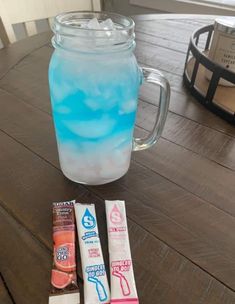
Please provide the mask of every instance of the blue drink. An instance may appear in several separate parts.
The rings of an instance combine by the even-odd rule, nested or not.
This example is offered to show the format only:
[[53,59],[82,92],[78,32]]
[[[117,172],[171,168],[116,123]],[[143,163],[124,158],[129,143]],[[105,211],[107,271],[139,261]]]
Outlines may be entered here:
[[110,55],[104,54],[75,54],[64,51],[54,52],[50,64],[49,77],[53,114],[56,132],[59,155],[61,167],[64,174],[74,181],[92,184],[105,183],[120,177],[125,174],[129,167],[132,145],[133,133],[137,104],[137,99],[140,80],[139,70],[131,50],[127,50],[121,57],[119,53]]
[[[127,30],[123,24],[125,31],[121,33],[114,31],[93,31],[86,29],[81,29],[77,20],[79,13],[74,14],[69,13],[57,17],[54,28],[55,36],[53,42],[55,49],[51,59],[49,70],[49,79],[52,109],[61,168],[65,176],[74,181],[87,184],[102,184],[110,182],[119,178],[125,174],[129,168],[131,153],[133,146],[133,133],[137,107],[138,93],[142,75],[133,54],[134,42],[133,26],[128,18],[123,20],[130,23]],[[68,22],[72,22],[73,26],[67,27]]]

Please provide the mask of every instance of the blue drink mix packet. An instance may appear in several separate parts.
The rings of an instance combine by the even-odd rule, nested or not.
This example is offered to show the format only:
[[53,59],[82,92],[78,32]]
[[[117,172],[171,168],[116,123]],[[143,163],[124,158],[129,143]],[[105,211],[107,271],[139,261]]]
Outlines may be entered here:
[[110,303],[110,294],[106,271],[103,258],[98,229],[94,204],[90,204],[88,205],[76,203],[75,205],[75,211],[78,235],[81,256],[83,277],[84,281],[84,304],[96,304],[103,303],[107,304]]

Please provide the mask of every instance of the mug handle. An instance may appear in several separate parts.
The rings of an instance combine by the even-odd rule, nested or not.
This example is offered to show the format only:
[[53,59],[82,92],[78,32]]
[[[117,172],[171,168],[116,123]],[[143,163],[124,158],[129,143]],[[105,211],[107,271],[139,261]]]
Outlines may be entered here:
[[170,86],[168,81],[161,72],[155,69],[141,67],[142,73],[145,82],[160,86],[160,94],[159,107],[153,129],[152,130],[147,137],[143,138],[133,138],[133,151],[138,151],[147,149],[154,145],[157,142],[161,135],[164,127],[168,111],[170,98]]

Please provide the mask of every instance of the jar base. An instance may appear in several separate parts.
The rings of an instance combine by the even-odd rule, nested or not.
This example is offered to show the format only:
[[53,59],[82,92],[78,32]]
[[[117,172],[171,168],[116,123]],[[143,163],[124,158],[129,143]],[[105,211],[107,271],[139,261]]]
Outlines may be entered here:
[[129,168],[129,166],[123,173],[114,178],[108,179],[104,179],[100,181],[88,182],[90,181],[84,181],[79,179],[79,180],[68,174],[61,168],[61,170],[64,176],[68,179],[76,183],[86,185],[92,186],[96,186],[108,184],[117,180],[121,178],[128,172]]

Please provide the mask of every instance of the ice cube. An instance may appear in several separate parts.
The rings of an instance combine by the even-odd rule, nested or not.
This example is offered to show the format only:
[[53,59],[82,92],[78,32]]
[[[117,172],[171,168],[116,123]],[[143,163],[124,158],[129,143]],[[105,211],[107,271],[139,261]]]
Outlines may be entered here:
[[89,29],[93,29],[97,30],[102,29],[100,24],[97,18],[95,18],[91,19],[86,25],[86,28]]
[[104,93],[102,97],[100,93],[99,95],[89,98],[87,98],[84,102],[88,108],[93,110],[94,111],[98,110],[102,110],[106,111],[111,109],[116,106],[118,101],[113,98],[105,92]]
[[86,23],[81,24],[81,28],[91,29],[96,30],[115,30],[115,26],[111,19],[109,18],[101,22],[99,22],[97,18],[93,18]]
[[104,115],[99,119],[86,120],[76,121],[65,121],[64,124],[70,131],[79,136],[82,137],[90,139],[91,138],[97,138],[105,136],[109,134],[113,129],[116,123],[116,121],[108,116],[109,115]]
[[94,111],[95,111],[101,108],[101,105],[99,101],[95,100],[95,98],[87,98],[85,101],[86,106]]
[[114,179],[121,176],[122,175],[128,170],[130,160],[131,150],[129,149],[119,149],[121,150],[116,150],[110,151],[103,156],[101,159],[100,174],[103,179]]
[[119,114],[128,114],[135,111],[136,110],[137,102],[133,99],[131,99],[131,100],[123,102],[122,103],[120,106]]
[[[80,25],[81,28],[93,30],[98,30],[98,32],[92,32],[92,31],[87,33],[88,37],[90,37],[94,40],[91,45],[92,46],[94,47],[98,45],[102,45],[106,43],[108,38],[111,42],[115,40],[116,43],[121,43],[125,42],[128,38],[127,32],[125,30],[121,31],[121,26],[117,27],[110,18],[100,22],[97,18],[93,18],[86,23],[85,22]],[[96,38],[103,38],[98,41]],[[119,30],[116,29],[118,28]]]
[[90,141],[80,143],[79,145],[76,143],[59,143],[59,151],[61,167],[65,175],[73,180],[93,184],[100,184],[105,183],[122,176],[128,170],[131,152],[131,142],[124,145],[119,145],[126,136],[125,131],[123,134],[99,141],[99,143],[90,142]]
[[101,146],[100,144],[102,154],[106,153],[111,154],[114,152],[112,151],[129,148],[131,149],[132,143],[132,135],[131,131],[124,131],[114,136],[112,136],[112,135],[107,138],[106,137],[104,141],[103,139]]
[[107,20],[101,22],[100,25],[101,28],[105,30],[114,30],[116,29],[114,24],[112,20],[110,18],[106,19]]
[[67,114],[71,113],[71,109],[69,107],[61,105],[60,105],[54,108],[55,113],[56,112],[62,114]]
[[53,99],[53,100],[55,103],[64,101],[65,98],[70,95],[76,92],[76,88],[73,84],[66,82],[58,82],[54,81],[52,86],[51,87],[51,91]]

